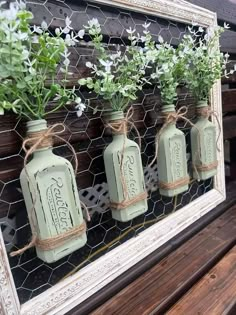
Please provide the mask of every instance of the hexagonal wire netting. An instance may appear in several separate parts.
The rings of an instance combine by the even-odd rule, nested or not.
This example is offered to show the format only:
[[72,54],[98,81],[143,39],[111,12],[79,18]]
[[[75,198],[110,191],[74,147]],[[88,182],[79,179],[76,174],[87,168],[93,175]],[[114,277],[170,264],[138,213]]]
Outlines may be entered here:
[[[105,129],[99,112],[95,115],[89,110],[79,119],[73,111],[73,106],[63,109],[48,117],[49,124],[56,122],[64,122],[67,127],[66,139],[72,143],[77,153],[79,164],[79,171],[77,175],[77,182],[81,200],[88,206],[91,216],[91,220],[88,224],[88,242],[84,247],[53,264],[48,264],[38,259],[34,249],[29,250],[22,255],[9,259],[14,280],[21,303],[29,300],[54,285],[69,273],[79,269],[92,262],[105,253],[136,235],[165,216],[181,208],[212,188],[212,180],[201,182],[192,181],[188,191],[173,198],[161,197],[156,184],[158,177],[156,164],[151,168],[147,167],[154,154],[154,142],[156,133],[161,122],[158,113],[160,109],[160,97],[156,87],[150,87],[143,90],[139,95],[134,105],[135,111],[133,119],[140,132],[142,140],[142,158],[147,190],[149,194],[148,201],[148,212],[126,223],[116,222],[112,217],[109,208],[109,195],[104,171],[103,150],[111,140],[111,136]],[[49,24],[52,31],[57,26],[64,26],[65,16],[70,16],[74,28],[78,30],[91,18],[96,17],[100,22],[108,48],[115,50],[116,45],[128,45],[126,29],[131,26],[141,32],[141,26],[146,21],[151,23],[150,29],[154,38],[160,35],[173,45],[177,45],[182,36],[186,31],[186,25],[136,13],[121,9],[102,6],[92,2],[80,1],[61,1],[27,1],[27,7],[35,14],[34,23],[40,24],[43,19]],[[19,120],[13,115],[6,115],[0,119],[1,144],[0,151],[1,164],[0,169],[0,221],[6,248],[8,253],[15,248],[20,248],[30,240],[31,233],[19,181],[19,174],[23,165],[24,154],[21,145],[25,132],[25,122]],[[94,58],[95,53],[88,41],[79,43],[72,51],[71,58],[73,74],[70,79],[73,85],[80,78],[86,75],[85,62]],[[188,104],[190,119],[194,118],[191,108],[192,100],[184,88],[179,88],[178,106]],[[91,98],[91,105],[101,105],[101,101],[77,85],[78,94],[84,99]],[[55,152],[71,160],[71,153],[65,144],[55,145]],[[190,162],[189,126],[180,123],[179,127],[185,132],[187,141],[187,157]],[[131,131],[130,138],[137,140],[137,136]],[[191,171],[189,162],[189,173]]]

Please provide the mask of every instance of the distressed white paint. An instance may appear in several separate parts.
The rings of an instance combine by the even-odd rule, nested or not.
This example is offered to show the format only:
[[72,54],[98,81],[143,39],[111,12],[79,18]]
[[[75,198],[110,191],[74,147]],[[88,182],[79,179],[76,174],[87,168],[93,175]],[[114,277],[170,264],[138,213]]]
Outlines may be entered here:
[[[175,213],[157,223],[141,233],[136,237],[131,239],[82,269],[74,275],[54,286],[28,302],[20,306],[9,265],[2,236],[0,234],[0,314],[11,315],[41,315],[45,314],[50,315],[54,314],[57,315],[64,314],[72,308],[82,302],[132,266],[137,263],[201,217],[212,209],[225,199],[224,161],[223,150],[223,138],[221,133],[219,144],[220,150],[217,154],[217,158],[219,162],[218,172],[214,182],[214,189],[199,198]],[[182,0],[93,0],[96,2],[120,7],[186,23],[196,22],[200,25],[207,27],[216,25],[217,21],[216,14],[205,9],[190,4]],[[212,108],[218,115],[222,129],[221,90],[220,80],[212,90]],[[213,121],[217,124],[213,116]]]

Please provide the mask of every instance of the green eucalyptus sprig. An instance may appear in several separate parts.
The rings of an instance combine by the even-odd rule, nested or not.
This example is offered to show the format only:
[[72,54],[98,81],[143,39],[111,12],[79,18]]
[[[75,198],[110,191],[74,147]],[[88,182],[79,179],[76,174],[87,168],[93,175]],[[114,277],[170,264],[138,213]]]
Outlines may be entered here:
[[181,54],[179,49],[175,49],[169,44],[165,42],[160,35],[158,38],[158,44],[152,41],[149,42],[147,55],[150,59],[153,67],[153,70],[151,74],[151,77],[156,84],[157,82],[157,86],[160,90],[162,105],[172,105],[177,98],[177,87],[182,81],[183,76],[183,72],[184,52]]
[[201,26],[196,29],[196,25],[189,27],[190,34],[184,36],[183,40],[178,49],[185,50],[184,63],[184,76],[185,82],[191,93],[193,95],[197,102],[202,101],[208,101],[210,91],[216,81],[220,79],[223,76],[227,77],[235,71],[233,69],[228,72],[226,67],[229,62],[229,53],[223,54],[218,48],[220,35],[222,34],[225,28],[229,28],[228,24],[224,24],[224,28],[217,26],[213,28],[209,28],[207,34]]
[[97,19],[93,18],[85,27],[90,35],[98,56],[96,64],[87,61],[86,66],[91,69],[91,76],[79,80],[79,84],[86,86],[104,99],[109,101],[111,108],[116,111],[125,109],[131,101],[134,101],[137,97],[137,92],[142,89],[143,85],[148,82],[145,77],[145,70],[148,65],[148,60],[146,57],[145,49],[141,48],[139,44],[148,40],[148,30],[149,24],[143,24],[144,29],[142,37],[136,33],[135,29],[131,29],[126,30],[129,35],[130,45],[125,48],[125,52],[119,49],[114,53],[109,53],[105,48],[103,44],[103,37],[101,33],[101,27]]
[[[29,119],[43,119],[45,115],[53,112],[68,103],[75,102],[79,105],[78,111],[85,107],[79,98],[75,95],[75,89],[67,89],[66,84],[68,80],[70,60],[69,59],[69,47],[74,46],[84,34],[83,30],[76,34],[72,31],[70,18],[66,18],[66,24],[64,28],[57,28],[55,31],[55,36],[51,36],[48,30],[47,24],[44,20],[40,26],[30,26],[33,17],[32,13],[27,11],[24,3],[20,1],[9,4],[9,9],[2,9],[3,2],[0,3],[0,114],[3,115],[4,111],[11,110],[20,115],[25,116]],[[49,112],[47,106],[50,101],[57,101],[57,106]],[[58,72],[62,78],[59,83],[57,79]],[[46,83],[50,78],[51,84]]]

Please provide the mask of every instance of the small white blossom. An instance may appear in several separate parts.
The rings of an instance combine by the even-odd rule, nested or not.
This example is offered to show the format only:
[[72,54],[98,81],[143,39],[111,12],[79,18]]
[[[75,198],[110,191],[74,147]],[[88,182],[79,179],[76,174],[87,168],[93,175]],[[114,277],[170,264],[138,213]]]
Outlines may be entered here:
[[229,23],[228,25],[225,21],[224,23],[224,28],[226,29],[230,29]]
[[78,37],[82,39],[83,38],[85,34],[85,29],[84,31],[83,29],[78,32]]
[[41,26],[41,27],[43,30],[47,30],[48,29],[48,25],[47,25],[46,21],[42,21]]
[[86,62],[86,67],[91,68],[93,68],[93,64],[90,62]]
[[65,58],[65,61],[64,59],[63,63],[67,68],[69,66],[70,62],[71,61],[67,58]]
[[77,117],[81,117],[84,110],[85,110],[86,106],[84,103],[83,104],[80,97],[77,97],[75,100],[75,102],[78,104],[75,106]]
[[74,39],[72,39],[70,34],[66,34],[65,43],[67,46],[74,46],[75,44],[75,43]]
[[20,0],[21,1],[17,1],[17,3],[19,7],[21,10],[25,10],[26,9],[26,5],[25,2]]
[[67,16],[65,20],[66,27],[70,29],[72,29],[71,25],[71,21],[69,17]]
[[224,54],[226,55],[224,55],[226,59],[227,59],[231,56],[227,53]]
[[55,30],[55,34],[58,36],[60,36],[60,32],[61,33],[59,28],[56,28]]
[[132,34],[136,32],[136,29],[131,29],[131,26],[128,30],[127,28],[126,31],[127,33],[132,35]]
[[151,22],[147,23],[146,21],[142,26],[144,26],[142,27],[146,29],[150,27],[149,26],[151,25]]
[[158,40],[161,44],[164,43],[164,40],[162,36],[160,34],[158,37]]
[[32,43],[39,43],[38,36],[34,35],[32,38]]
[[3,10],[2,14],[3,16],[4,17],[10,21],[16,20],[18,12],[18,8],[19,10],[17,3],[13,3],[11,2],[8,10]]
[[90,28],[95,26],[96,27],[100,27],[100,26],[99,22],[97,18],[92,18],[89,22],[88,20],[88,24]]
[[1,106],[0,109],[0,115],[4,115],[4,110]]
[[121,51],[119,51],[115,54],[112,54],[110,57],[111,60],[113,61],[117,60],[116,59],[121,57]]
[[109,73],[110,71],[111,73],[111,66],[114,64],[112,63],[114,62],[110,61],[99,60],[101,64],[105,67],[105,71]]
[[41,28],[37,26],[34,25],[33,28],[33,32],[37,33],[38,34],[42,34],[43,32]]

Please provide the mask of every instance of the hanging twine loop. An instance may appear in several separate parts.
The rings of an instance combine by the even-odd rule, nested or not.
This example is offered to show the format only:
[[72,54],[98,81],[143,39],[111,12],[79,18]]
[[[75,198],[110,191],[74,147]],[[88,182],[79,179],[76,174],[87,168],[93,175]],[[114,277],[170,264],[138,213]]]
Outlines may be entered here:
[[[35,221],[35,207],[37,196],[35,189],[31,182],[31,186],[34,190],[32,203],[33,203],[32,207],[29,212],[30,220],[31,218],[32,237],[30,242],[22,248],[16,251],[11,252],[10,255],[12,257],[23,253],[28,249],[36,246],[42,250],[51,250],[59,247],[64,244],[69,240],[76,238],[82,235],[86,230],[86,225],[85,220],[78,226],[72,228],[58,235],[54,236],[44,239],[39,239],[37,231],[37,225]],[[27,179],[30,184],[31,180],[27,168],[27,163],[29,156],[33,154],[37,150],[53,146],[53,137],[59,139],[63,142],[67,144],[71,151],[72,151],[75,162],[75,166],[74,168],[75,174],[77,174],[78,166],[78,161],[76,153],[72,145],[67,141],[60,136],[66,129],[65,125],[61,123],[57,123],[47,129],[41,131],[28,133],[28,137],[23,141],[22,147],[26,154],[24,160],[24,167]],[[87,220],[90,221],[89,213],[87,207],[80,201],[82,207],[86,212]]]
[[131,120],[132,117],[134,112],[133,107],[130,107],[125,117],[124,118],[113,121],[106,124],[106,127],[108,127],[112,130],[113,134],[121,134],[125,135],[124,137],[122,150],[121,152],[120,175],[121,182],[124,195],[124,200],[120,202],[116,202],[112,201],[110,203],[110,207],[117,210],[121,210],[126,208],[138,202],[146,199],[148,195],[146,191],[142,192],[135,196],[131,198],[129,198],[128,190],[127,185],[124,174],[123,168],[125,151],[126,143],[126,136],[128,132],[128,127],[129,125],[130,129],[134,129],[138,137],[138,140],[139,148],[141,148],[141,137],[139,132],[137,128],[133,122]]

